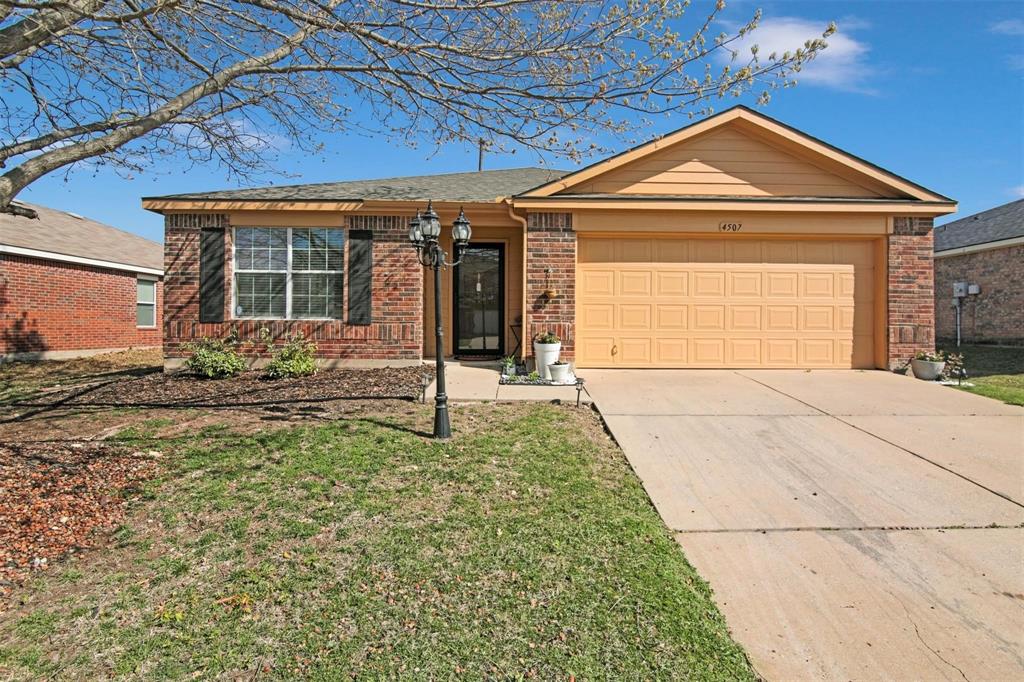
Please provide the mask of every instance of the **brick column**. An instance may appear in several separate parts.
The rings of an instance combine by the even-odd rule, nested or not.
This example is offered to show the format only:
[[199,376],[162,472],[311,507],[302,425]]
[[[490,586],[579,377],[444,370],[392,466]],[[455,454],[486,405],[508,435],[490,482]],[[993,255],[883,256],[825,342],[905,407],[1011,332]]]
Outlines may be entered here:
[[[199,324],[199,237],[201,228],[228,228],[228,218],[227,214],[170,214],[165,216],[164,258],[163,345],[165,358],[177,358],[187,355],[181,345],[205,336],[218,337],[222,336],[222,324]],[[230,267],[225,267],[226,287],[230,281]],[[225,305],[230,306],[230,297],[226,297]]]
[[[572,229],[572,213],[529,213],[528,217],[526,253],[525,257],[526,283],[527,327],[523,343],[528,344],[528,354],[532,355],[532,339],[538,333],[550,331],[558,335],[562,342],[562,357],[566,359],[574,358],[576,234]],[[556,291],[556,296],[550,300],[544,295],[548,289]]]
[[888,352],[890,369],[896,369],[906,364],[918,350],[934,350],[934,291],[932,218],[910,217],[895,217],[893,234],[888,237]]

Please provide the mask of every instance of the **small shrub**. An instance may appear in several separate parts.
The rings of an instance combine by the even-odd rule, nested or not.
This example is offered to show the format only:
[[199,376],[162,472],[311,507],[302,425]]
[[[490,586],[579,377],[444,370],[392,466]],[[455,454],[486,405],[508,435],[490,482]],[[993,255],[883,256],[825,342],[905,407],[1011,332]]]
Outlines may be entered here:
[[224,340],[204,338],[200,341],[187,344],[186,348],[193,354],[185,361],[185,368],[192,373],[215,379],[227,378],[238,374],[246,369],[246,362],[235,350],[229,342]]
[[313,375],[317,369],[315,360],[316,344],[304,338],[306,337],[300,332],[288,338],[286,344],[274,352],[273,358],[266,367],[265,374],[268,378],[275,379],[287,377],[297,377]]
[[915,356],[915,359],[923,361],[934,362],[942,362],[946,361],[946,357],[943,351],[939,350],[934,352],[928,351],[918,351]]

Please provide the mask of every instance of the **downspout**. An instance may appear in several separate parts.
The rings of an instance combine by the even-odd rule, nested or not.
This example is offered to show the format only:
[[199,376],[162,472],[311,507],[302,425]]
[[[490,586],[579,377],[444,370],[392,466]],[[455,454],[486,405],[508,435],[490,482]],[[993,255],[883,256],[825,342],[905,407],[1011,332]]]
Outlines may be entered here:
[[505,201],[509,217],[522,225],[522,320],[520,352],[520,358],[525,362],[531,342],[527,337],[528,329],[527,294],[528,274],[527,251],[527,233],[528,223],[527,219],[515,213],[511,200],[506,197]]

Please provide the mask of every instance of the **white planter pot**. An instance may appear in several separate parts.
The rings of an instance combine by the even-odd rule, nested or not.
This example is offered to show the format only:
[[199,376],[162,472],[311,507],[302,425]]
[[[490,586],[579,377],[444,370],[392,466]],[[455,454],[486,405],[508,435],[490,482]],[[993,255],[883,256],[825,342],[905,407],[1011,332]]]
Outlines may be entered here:
[[551,379],[548,367],[559,359],[561,343],[547,344],[535,342],[533,343],[536,367],[539,374],[545,379]]
[[919,379],[933,381],[938,379],[941,375],[945,366],[945,362],[937,362],[915,359],[911,359],[911,365],[914,376]]
[[548,368],[551,380],[555,383],[567,383],[569,379],[570,369],[570,364],[550,364]]

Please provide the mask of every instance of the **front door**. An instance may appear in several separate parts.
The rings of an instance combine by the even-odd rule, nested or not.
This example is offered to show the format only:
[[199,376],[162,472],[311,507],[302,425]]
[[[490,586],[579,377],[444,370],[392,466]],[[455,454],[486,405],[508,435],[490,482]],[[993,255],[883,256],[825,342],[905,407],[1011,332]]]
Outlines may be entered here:
[[454,336],[455,356],[501,356],[504,352],[504,245],[497,243],[473,243],[459,250],[460,265],[454,267]]

